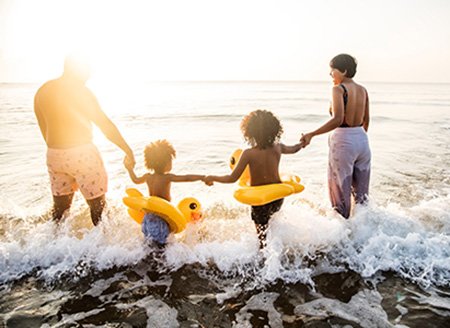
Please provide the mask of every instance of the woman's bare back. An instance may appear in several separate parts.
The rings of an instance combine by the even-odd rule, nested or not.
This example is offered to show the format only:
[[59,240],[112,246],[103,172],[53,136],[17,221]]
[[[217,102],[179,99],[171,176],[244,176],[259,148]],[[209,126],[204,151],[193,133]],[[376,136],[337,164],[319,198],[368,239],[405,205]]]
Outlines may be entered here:
[[366,108],[368,105],[367,100],[368,98],[366,89],[362,86],[352,81],[351,82],[341,83],[346,87],[348,96],[347,103],[345,110],[344,122],[350,127],[362,126],[364,122],[364,117],[366,112]]

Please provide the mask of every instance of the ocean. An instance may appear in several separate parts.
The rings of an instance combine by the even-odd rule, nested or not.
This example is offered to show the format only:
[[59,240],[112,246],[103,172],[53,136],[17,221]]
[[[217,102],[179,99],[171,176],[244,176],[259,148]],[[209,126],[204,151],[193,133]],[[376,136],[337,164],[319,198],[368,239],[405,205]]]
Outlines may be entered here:
[[[122,200],[127,187],[136,187],[147,195],[146,185],[134,186],[123,166],[123,153],[96,130],[95,142],[102,154],[109,177],[108,203],[100,226],[93,228],[85,200],[77,192],[69,215],[58,227],[50,220],[51,196],[45,160],[46,148],[33,113],[33,96],[39,86],[34,84],[0,84],[0,327],[350,327],[450,327],[450,84],[364,83],[369,92],[371,117],[369,137],[373,157],[369,204],[356,208],[350,220],[344,220],[330,209],[327,188],[327,134],[314,138],[310,146],[293,155],[283,155],[279,171],[299,175],[306,189],[302,193],[287,197],[281,211],[271,219],[265,250],[260,251],[249,208],[233,199],[234,184],[173,183],[172,188],[173,203],[190,195],[200,200],[204,211],[204,219],[169,239],[167,247],[162,251],[146,246],[139,226],[129,218]],[[146,144],[157,139],[168,139],[177,151],[172,172],[180,174],[225,174],[229,172],[228,159],[236,148],[246,147],[239,126],[242,117],[254,109],[270,109],[284,126],[283,143],[292,144],[298,141],[302,133],[317,127],[327,119],[331,88],[329,82],[172,82],[108,85],[93,81],[91,85],[105,111],[112,119],[135,152],[137,174],[145,173],[143,151]]]

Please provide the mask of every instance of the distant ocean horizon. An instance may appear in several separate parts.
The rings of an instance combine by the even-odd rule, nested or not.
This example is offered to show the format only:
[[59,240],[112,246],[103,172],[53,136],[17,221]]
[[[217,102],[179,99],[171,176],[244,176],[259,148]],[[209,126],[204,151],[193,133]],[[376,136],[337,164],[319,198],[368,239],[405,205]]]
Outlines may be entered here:
[[[122,165],[123,153],[95,129],[94,142],[102,154],[109,177],[108,204],[101,225],[93,229],[85,201],[77,192],[69,217],[57,228],[50,220],[51,196],[45,160],[46,148],[33,113],[33,97],[40,83],[0,83],[0,318],[6,326],[62,327],[84,325],[115,327],[124,322],[132,326],[196,327],[274,327],[325,324],[331,327],[446,327],[450,313],[450,83],[361,82],[369,91],[371,120],[368,134],[373,156],[369,205],[356,208],[350,220],[344,220],[331,210],[327,192],[327,134],[314,138],[310,146],[296,154],[282,156],[280,172],[299,174],[306,189],[302,193],[286,198],[281,211],[271,219],[266,250],[260,251],[248,207],[233,199],[234,185],[216,184],[210,188],[199,182],[172,184],[173,203],[187,196],[198,197],[205,212],[205,220],[170,238],[167,248],[161,253],[145,244],[139,226],[130,219],[121,200],[127,187],[136,187],[146,195],[146,186],[134,186]],[[280,141],[287,144],[297,143],[301,135],[327,121],[332,84],[328,81],[170,81],[104,85],[93,81],[92,88],[104,110],[114,121],[136,154],[138,175],[144,173],[143,150],[146,144],[157,139],[168,139],[177,151],[173,173],[224,174],[229,172],[228,159],[234,149],[246,147],[239,128],[242,117],[254,109],[269,109],[279,118],[285,130]]]

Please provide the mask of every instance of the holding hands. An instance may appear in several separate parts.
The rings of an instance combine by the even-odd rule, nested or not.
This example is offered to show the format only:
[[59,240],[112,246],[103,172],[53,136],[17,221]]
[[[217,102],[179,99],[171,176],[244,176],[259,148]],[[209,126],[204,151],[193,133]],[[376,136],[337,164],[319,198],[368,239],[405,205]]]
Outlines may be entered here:
[[302,148],[304,148],[309,145],[313,136],[311,133],[302,134],[300,140],[301,149]]
[[214,180],[213,180],[212,176],[205,176],[202,180],[206,185],[211,186],[214,184]]
[[132,153],[130,157],[130,155],[126,155],[123,162],[124,165],[127,170],[131,170],[134,169],[136,162],[135,164],[135,160],[133,155]]

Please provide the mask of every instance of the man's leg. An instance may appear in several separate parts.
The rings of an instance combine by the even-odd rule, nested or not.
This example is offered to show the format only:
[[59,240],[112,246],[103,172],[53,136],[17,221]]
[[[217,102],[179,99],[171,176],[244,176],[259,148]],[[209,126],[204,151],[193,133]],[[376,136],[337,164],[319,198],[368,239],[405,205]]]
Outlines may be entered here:
[[72,193],[72,194],[60,196],[53,196],[53,203],[52,216],[53,220],[59,223],[65,211],[69,209],[71,205],[73,199],[74,193]]
[[87,200],[87,202],[90,208],[90,212],[92,221],[95,226],[100,222],[103,209],[104,209],[106,203],[105,199],[105,195],[103,195],[93,199]]

